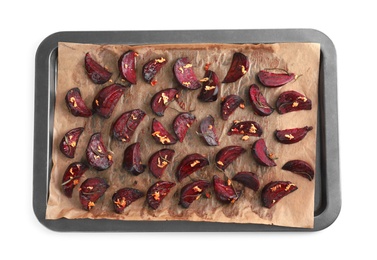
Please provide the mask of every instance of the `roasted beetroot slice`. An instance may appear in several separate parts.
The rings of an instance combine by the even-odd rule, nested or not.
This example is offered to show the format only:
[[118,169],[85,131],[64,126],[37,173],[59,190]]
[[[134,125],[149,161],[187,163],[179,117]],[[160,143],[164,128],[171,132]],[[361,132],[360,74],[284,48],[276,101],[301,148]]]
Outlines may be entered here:
[[228,136],[235,135],[254,136],[260,137],[261,136],[263,132],[262,128],[257,122],[253,121],[241,121],[235,120],[227,133]]
[[102,117],[106,119],[110,117],[116,105],[123,94],[126,88],[123,85],[114,83],[116,84],[113,84],[103,88],[98,92],[93,101],[92,106],[95,113]]
[[109,153],[106,147],[103,142],[102,135],[99,133],[94,133],[91,137],[88,143],[86,150],[86,155],[87,161],[89,164],[91,166],[95,169],[99,171],[105,170],[109,168],[113,163],[112,155]]
[[292,91],[286,91],[280,94],[276,102],[276,107],[277,111],[279,114],[283,114],[296,111],[305,110],[311,110],[312,108],[312,101],[304,95],[296,91],[290,90]]
[[267,101],[266,99],[260,91],[259,87],[255,84],[250,85],[249,94],[251,105],[255,113],[260,116],[267,116],[273,113],[274,109]]
[[183,57],[178,59],[177,59],[174,65],[173,70],[175,76],[180,85],[185,88],[190,90],[194,90],[199,88],[201,87],[201,83],[200,82],[197,78],[193,69],[193,66],[187,57]]
[[236,191],[233,186],[230,180],[225,181],[216,175],[213,176],[213,181],[214,191],[217,199],[222,202],[225,203],[233,203],[237,201],[241,195],[242,191]]
[[73,129],[72,129],[67,132],[62,139],[59,146],[60,150],[66,157],[70,158],[74,158],[76,149],[81,135],[84,130],[84,127],[78,127]]
[[281,143],[287,144],[291,144],[296,143],[302,140],[307,134],[307,133],[313,129],[314,128],[310,126],[306,126],[301,128],[296,128],[280,130],[276,130],[274,133],[277,140]]
[[188,130],[195,121],[196,119],[196,117],[192,114],[188,112],[185,112],[178,114],[175,118],[173,122],[173,128],[174,132],[178,138],[179,142],[183,142]]
[[309,179],[307,180],[312,181],[314,178],[314,170],[312,166],[308,163],[302,160],[292,160],[290,161],[289,161],[283,165],[282,169],[289,171],[290,171],[303,177]]
[[255,141],[252,147],[252,149],[251,151],[254,158],[259,165],[271,167],[276,166],[276,164],[274,160],[275,159],[273,154],[268,151],[266,144],[264,139],[260,139],[256,141]]
[[260,183],[257,174],[256,174],[252,172],[239,172],[231,179],[233,180],[242,183],[244,186],[249,188],[255,191],[258,191],[260,186]]
[[195,172],[210,164],[207,158],[200,154],[196,153],[193,154],[190,154],[184,157],[181,161],[177,168],[176,172],[176,176],[179,182],[183,181],[182,180],[190,175]]
[[222,171],[225,171],[226,168],[242,154],[247,151],[243,148],[243,147],[235,145],[230,145],[232,146],[227,146],[223,148],[216,154],[215,159],[216,163],[216,167]]
[[168,132],[165,128],[158,120],[154,118],[152,121],[152,129],[151,134],[153,138],[154,138],[156,142],[165,145],[171,145],[176,143],[177,141],[176,137]]
[[292,81],[297,79],[299,76],[295,75],[294,73],[290,73],[282,69],[265,69],[258,72],[257,76],[259,80],[264,86],[273,88],[280,87]]
[[145,81],[153,86],[157,84],[157,80],[155,80],[155,76],[167,62],[167,60],[163,57],[159,57],[161,58],[158,58],[151,60],[144,64],[142,72],[143,78]]
[[122,54],[118,61],[118,68],[120,72],[121,77],[132,84],[136,84],[137,83],[136,70],[136,57],[138,56],[137,52],[130,50]]
[[121,214],[124,210],[127,207],[135,201],[139,199],[144,196],[143,192],[137,189],[126,187],[118,190],[113,194],[112,199],[114,210],[116,213]]
[[139,109],[135,109],[126,112],[122,114],[117,118],[112,127],[112,136],[116,138],[117,140],[125,142],[129,142],[134,133],[139,125],[143,120],[146,115],[147,114],[143,111]]
[[89,168],[86,164],[79,162],[74,162],[69,165],[66,169],[62,179],[62,188],[65,195],[70,198],[72,197],[73,190],[76,185],[78,184],[81,177],[88,169]]
[[264,187],[261,194],[263,207],[270,208],[273,206],[284,197],[298,189],[297,186],[289,181],[273,181],[264,186]]
[[194,201],[199,199],[205,190],[210,186],[210,182],[209,182],[205,180],[199,180],[190,183],[186,185],[181,189],[180,198],[179,204],[184,208],[188,208]]
[[244,101],[240,96],[233,94],[227,96],[222,100],[221,105],[221,117],[223,120],[227,120],[231,114],[233,114],[235,110],[239,107],[243,109],[245,107],[244,102]]
[[73,115],[77,117],[89,117],[92,115],[92,111],[87,107],[81,95],[79,88],[71,88],[67,93],[65,97],[65,101],[69,111]]
[[230,83],[234,82],[238,80],[248,72],[249,68],[249,61],[247,57],[243,54],[239,52],[233,54],[231,65],[225,77],[222,82],[225,83]]
[[85,67],[87,74],[92,81],[96,84],[103,84],[110,80],[112,73],[110,72],[104,67],[94,60],[89,53],[86,53],[84,63],[85,63]]
[[200,122],[198,134],[200,134],[203,138],[207,145],[208,144],[210,146],[217,146],[219,145],[218,136],[217,136],[214,123],[215,123],[215,119],[210,115],[208,115]]
[[159,181],[155,183],[148,189],[147,194],[147,202],[150,207],[155,210],[160,206],[164,198],[168,195],[171,190],[176,184],[172,182],[164,181]]
[[98,177],[92,177],[94,178],[89,178],[84,181],[81,185],[79,191],[80,204],[81,203],[83,209],[88,211],[92,209],[99,198],[103,196],[106,191],[109,187],[109,186],[106,181],[102,178]]
[[165,111],[171,102],[177,99],[179,95],[179,90],[175,88],[167,88],[169,89],[164,89],[160,91],[159,91],[155,94],[153,96],[150,103],[152,111],[158,116],[163,116]]
[[142,164],[141,159],[140,143],[136,141],[136,143],[130,145],[125,149],[124,154],[123,161],[123,165],[122,165],[125,170],[131,173],[136,176],[144,172],[146,167],[146,165]]
[[161,149],[153,154],[150,158],[148,163],[148,167],[153,176],[154,176],[159,179],[160,179],[168,166],[171,163],[175,153],[176,152],[172,149]]
[[217,100],[219,92],[220,92],[220,81],[216,73],[210,70],[206,70],[204,77],[201,81],[202,82],[202,86],[200,94],[199,93],[198,98],[200,101],[207,102],[213,102]]

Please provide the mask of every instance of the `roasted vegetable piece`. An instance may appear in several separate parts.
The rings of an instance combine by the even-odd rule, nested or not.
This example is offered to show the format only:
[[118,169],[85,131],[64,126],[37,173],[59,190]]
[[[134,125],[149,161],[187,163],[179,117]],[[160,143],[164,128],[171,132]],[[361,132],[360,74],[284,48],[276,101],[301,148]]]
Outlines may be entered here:
[[84,130],[84,127],[78,127],[73,129],[72,129],[67,132],[62,139],[59,146],[60,150],[66,157],[70,158],[74,158],[78,142],[81,135]]
[[84,61],[85,67],[87,74],[92,81],[96,84],[103,84],[110,80],[112,73],[108,71],[105,67],[102,66],[92,58],[89,52],[87,53],[86,53]]
[[130,50],[121,55],[118,61],[118,68],[120,72],[121,77],[132,84],[136,84],[137,83],[136,70],[136,58],[138,55],[138,53],[134,51]]
[[293,172],[294,173],[302,176],[310,181],[314,179],[314,170],[312,166],[308,163],[302,160],[292,160],[290,161],[289,161],[283,165],[282,169]]
[[232,94],[227,96],[222,100],[221,105],[221,117],[223,120],[227,120],[232,113],[239,107],[243,109],[245,107],[244,102],[244,101],[241,97],[237,95]]
[[270,208],[273,206],[283,198],[289,194],[293,192],[298,189],[297,186],[289,181],[272,181],[263,187],[261,195],[263,207]]
[[152,155],[149,160],[148,165],[149,169],[153,176],[160,179],[168,166],[172,161],[175,151],[171,149],[162,149],[152,154]]
[[217,100],[220,89],[220,82],[218,77],[216,73],[210,70],[206,70],[204,77],[201,81],[202,82],[202,86],[200,94],[199,93],[198,98],[200,101],[207,102],[213,102]]
[[150,207],[155,210],[160,206],[164,198],[168,195],[171,190],[176,184],[172,182],[164,181],[159,181],[155,183],[148,189],[147,194],[147,202]]
[[117,140],[125,142],[129,142],[135,131],[146,115],[147,114],[143,111],[139,109],[135,109],[126,112],[122,114],[117,118],[112,127],[112,134]]
[[69,111],[73,115],[77,117],[89,117],[92,115],[92,111],[87,107],[81,95],[81,91],[77,88],[71,88],[67,93],[65,97],[65,101]]
[[233,203],[237,201],[241,195],[243,193],[240,191],[236,191],[232,184],[230,179],[229,179],[225,181],[216,175],[213,176],[213,181],[214,191],[216,196],[219,201],[226,203]]
[[81,185],[79,191],[80,204],[81,203],[83,209],[88,211],[92,209],[95,205],[99,198],[103,196],[109,186],[106,181],[102,178],[98,177],[92,177],[94,178],[89,178],[84,181]]
[[177,141],[176,137],[169,133],[165,128],[158,120],[154,118],[152,121],[152,130],[151,134],[152,136],[155,140],[158,143],[166,145],[171,145],[176,143]]
[[62,182],[62,188],[65,195],[70,198],[72,197],[73,190],[76,185],[78,184],[81,177],[88,169],[89,167],[85,164],[81,162],[74,162],[69,165],[66,169],[63,175]]
[[177,168],[176,173],[177,178],[180,183],[184,178],[185,178],[197,171],[210,164],[207,158],[202,155],[197,153],[193,153],[188,155],[183,158]]
[[225,77],[222,82],[225,83],[230,83],[234,82],[238,80],[248,72],[249,68],[249,61],[247,57],[243,54],[239,52],[237,52],[233,54],[231,65]]
[[175,76],[180,85],[185,88],[190,90],[194,90],[199,88],[201,87],[201,83],[200,82],[197,78],[193,69],[193,66],[188,57],[183,57],[178,59],[177,59],[174,65],[173,70]]
[[208,188],[210,184],[208,181],[204,180],[199,180],[187,184],[181,189],[180,198],[179,204],[184,208],[188,208],[194,201],[199,199],[203,193]]
[[255,191],[258,191],[260,186],[260,183],[257,174],[252,172],[239,172],[231,179],[233,180],[242,183],[244,186],[249,188]]
[[126,88],[123,85],[115,83],[116,84],[113,84],[103,88],[98,92],[93,101],[92,106],[95,113],[106,119],[110,117],[116,105],[123,94]]
[[229,165],[246,151],[243,147],[235,145],[230,145],[232,146],[227,146],[223,148],[216,154],[215,159],[216,163],[216,167],[222,171],[226,171],[225,170]]
[[267,101],[266,99],[261,92],[259,88],[256,84],[252,84],[249,89],[249,96],[251,103],[251,105],[255,113],[256,114],[260,116],[267,116],[273,113],[274,109]]
[[129,172],[136,176],[144,172],[146,165],[142,164],[141,159],[140,144],[141,143],[137,142],[135,143],[130,145],[125,149],[124,153],[123,164],[123,168]]
[[151,100],[151,108],[154,113],[158,116],[163,116],[165,111],[171,102],[177,99],[179,95],[178,93],[179,93],[178,89],[174,88],[167,88],[169,89],[164,89],[160,91],[159,91],[155,94],[154,95]]
[[280,130],[276,130],[274,133],[277,140],[282,143],[287,144],[291,144],[296,143],[302,140],[307,134],[307,133],[313,129],[313,127],[310,127],[306,126],[301,128],[296,128]]
[[112,199],[113,204],[114,208],[114,211],[119,214],[123,212],[125,208],[135,201],[144,196],[143,192],[137,189],[126,187],[118,190],[113,194]]
[[188,112],[182,112],[176,116],[173,122],[173,128],[174,132],[178,138],[179,142],[183,142],[188,130],[195,121],[196,119],[196,117],[192,114]]
[[219,145],[218,136],[217,136],[214,123],[215,123],[215,119],[210,115],[208,115],[204,118],[203,118],[201,122],[200,122],[198,134],[203,137],[204,141],[210,146],[217,146]]
[[104,145],[101,133],[94,133],[91,137],[88,143],[86,150],[86,155],[87,161],[89,164],[91,166],[95,169],[99,171],[105,170],[109,168],[113,163],[113,159],[111,154],[108,151],[105,145]]
[[257,122],[253,121],[241,121],[235,120],[227,133],[228,136],[235,135],[254,136],[258,136],[258,137],[262,135],[263,131],[261,127]]
[[259,165],[271,167],[276,166],[274,154],[268,151],[266,144],[264,139],[263,138],[256,141],[255,141],[252,147],[252,154],[254,158]]
[[273,88],[280,87],[292,81],[297,79],[299,76],[293,73],[289,73],[288,71],[281,69],[265,69],[260,71],[257,75],[259,80],[264,86]]
[[290,90],[292,91],[286,91],[280,94],[276,102],[276,108],[278,113],[280,114],[284,114],[290,112],[298,111],[303,110],[311,110],[312,108],[312,104],[311,100],[304,95],[296,91]]
[[157,80],[155,80],[155,77],[156,75],[167,62],[167,61],[164,57],[160,57],[160,58],[153,59],[144,64],[142,72],[143,78],[145,81],[153,86],[157,84]]

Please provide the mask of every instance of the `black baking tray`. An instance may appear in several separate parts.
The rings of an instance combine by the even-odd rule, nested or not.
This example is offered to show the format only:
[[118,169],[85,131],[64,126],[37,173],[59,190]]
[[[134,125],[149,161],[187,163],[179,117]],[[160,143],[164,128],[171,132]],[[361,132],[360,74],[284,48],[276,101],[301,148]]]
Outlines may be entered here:
[[[277,231],[317,231],[325,229],[333,223],[339,215],[341,207],[338,131],[337,76],[336,50],[331,40],[322,32],[312,29],[261,29],[259,30],[189,30],[167,31],[76,31],[58,32],[49,36],[41,43],[36,52],[35,77],[34,137],[33,194],[33,206],[36,217],[45,227],[55,231],[84,231],[107,232],[174,232],[178,231],[187,232],[194,232]],[[57,75],[58,41],[100,44],[126,44],[131,45],[175,43],[256,43],[311,42],[320,43],[321,47],[320,59],[318,124],[317,139],[317,159],[316,163],[314,229],[284,227],[271,225],[203,222],[179,221],[135,221],[113,220],[70,219],[46,220],[45,215],[47,206],[49,181],[52,163],[51,157],[55,93]]]

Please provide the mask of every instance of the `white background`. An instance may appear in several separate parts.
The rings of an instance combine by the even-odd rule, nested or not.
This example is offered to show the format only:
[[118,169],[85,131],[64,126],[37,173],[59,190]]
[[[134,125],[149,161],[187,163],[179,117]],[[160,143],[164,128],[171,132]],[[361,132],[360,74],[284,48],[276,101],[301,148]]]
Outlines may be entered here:
[[[281,1],[206,1],[184,0],[167,3],[160,1],[123,1],[113,2],[108,0],[76,1],[67,0],[63,1],[2,1],[0,11],[1,40],[0,57],[1,78],[0,95],[1,122],[0,149],[1,153],[0,216],[0,259],[20,259],[24,256],[42,259],[129,259],[174,259],[178,258],[197,259],[259,259],[263,258],[274,259],[295,258],[301,256],[305,259],[340,259],[344,257],[363,259],[372,259],[375,254],[376,212],[377,152],[376,143],[376,106],[377,102],[376,63],[376,10],[370,1]],[[32,197],[34,114],[34,93],[35,55],[38,45],[49,35],[58,31],[113,30],[229,29],[266,29],[270,28],[312,28],[323,32],[332,40],[337,50],[340,159],[342,194],[342,210],[337,220],[329,227],[319,232],[283,233],[62,233],[49,230],[39,223],[33,212]]]

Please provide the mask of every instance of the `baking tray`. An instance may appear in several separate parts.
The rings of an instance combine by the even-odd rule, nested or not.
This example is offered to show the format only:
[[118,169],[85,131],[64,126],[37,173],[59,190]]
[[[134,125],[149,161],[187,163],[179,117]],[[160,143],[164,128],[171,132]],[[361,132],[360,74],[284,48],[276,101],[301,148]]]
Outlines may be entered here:
[[[55,231],[85,231],[108,232],[174,232],[178,231],[187,232],[211,232],[260,231],[317,231],[325,229],[333,223],[339,215],[341,207],[338,131],[337,78],[336,50],[332,42],[323,32],[312,29],[269,29],[267,30],[189,30],[167,31],[76,31],[58,32],[49,36],[41,43],[36,52],[35,77],[34,137],[33,180],[33,206],[36,217],[45,227]],[[317,135],[317,150],[315,194],[314,229],[285,227],[269,225],[180,221],[141,221],[74,219],[45,220],[45,215],[47,206],[49,182],[52,163],[51,157],[55,93],[57,70],[58,41],[100,44],[126,44],[131,45],[175,43],[269,43],[296,42],[311,42],[320,43],[321,47],[320,59],[318,124]]]

